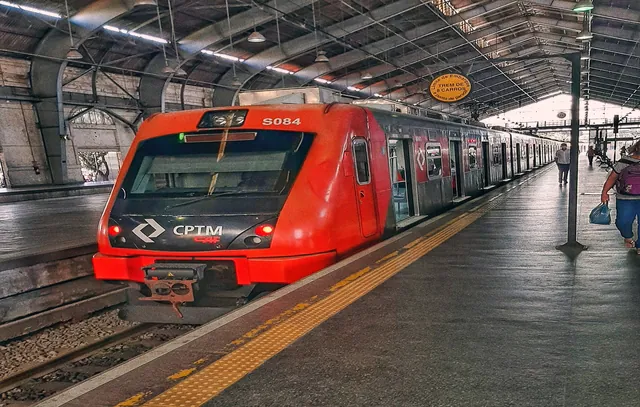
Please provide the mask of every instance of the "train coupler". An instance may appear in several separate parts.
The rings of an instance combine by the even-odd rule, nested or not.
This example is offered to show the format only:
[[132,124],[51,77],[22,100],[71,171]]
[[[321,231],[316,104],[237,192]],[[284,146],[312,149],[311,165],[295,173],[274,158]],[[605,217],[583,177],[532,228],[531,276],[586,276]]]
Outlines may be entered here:
[[183,317],[178,305],[195,301],[195,292],[198,288],[198,282],[203,279],[206,264],[182,263],[155,263],[143,268],[145,275],[144,283],[148,288],[151,295],[139,298],[143,301],[152,301],[169,302],[179,318]]

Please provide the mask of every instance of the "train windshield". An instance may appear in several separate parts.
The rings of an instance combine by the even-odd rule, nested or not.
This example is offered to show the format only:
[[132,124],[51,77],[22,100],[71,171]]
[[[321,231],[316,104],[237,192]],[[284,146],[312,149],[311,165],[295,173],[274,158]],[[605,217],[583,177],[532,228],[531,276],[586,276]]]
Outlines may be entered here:
[[287,193],[300,169],[312,142],[313,135],[308,133],[269,130],[247,131],[238,131],[168,135],[147,140],[140,144],[124,180],[123,187],[129,196],[187,197],[241,195],[275,196]]

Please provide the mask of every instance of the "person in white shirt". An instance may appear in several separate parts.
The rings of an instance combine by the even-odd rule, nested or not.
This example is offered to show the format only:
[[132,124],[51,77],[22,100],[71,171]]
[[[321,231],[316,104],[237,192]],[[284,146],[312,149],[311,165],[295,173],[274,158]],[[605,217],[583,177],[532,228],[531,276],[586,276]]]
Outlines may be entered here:
[[562,183],[566,184],[568,176],[570,165],[570,152],[567,147],[567,143],[561,143],[561,149],[556,152],[555,161],[558,167],[559,171],[559,183],[562,184]]

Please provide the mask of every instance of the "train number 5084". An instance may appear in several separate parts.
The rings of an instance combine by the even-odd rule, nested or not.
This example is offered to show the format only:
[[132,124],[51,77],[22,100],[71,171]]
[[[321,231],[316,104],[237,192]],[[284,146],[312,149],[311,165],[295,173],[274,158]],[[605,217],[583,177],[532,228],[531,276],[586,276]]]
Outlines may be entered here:
[[262,122],[262,125],[267,126],[276,125],[274,126],[283,125],[296,125],[296,126],[301,124],[301,122],[300,118],[264,118]]

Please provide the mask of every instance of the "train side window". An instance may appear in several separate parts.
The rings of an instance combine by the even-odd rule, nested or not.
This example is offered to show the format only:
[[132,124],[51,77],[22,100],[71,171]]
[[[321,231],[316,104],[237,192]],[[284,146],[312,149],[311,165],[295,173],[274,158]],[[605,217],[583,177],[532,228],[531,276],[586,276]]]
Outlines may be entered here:
[[475,146],[469,146],[468,152],[469,158],[469,165],[471,169],[476,168],[477,168],[477,147]]
[[499,145],[494,145],[493,148],[493,164],[497,165],[502,163],[502,156]]
[[357,138],[353,140],[352,144],[354,156],[354,161],[356,169],[356,178],[359,185],[365,185],[370,183],[370,175],[369,158],[367,145],[366,140],[361,138]]
[[438,145],[426,145],[428,175],[429,179],[438,178],[442,176],[442,156],[441,147]]

